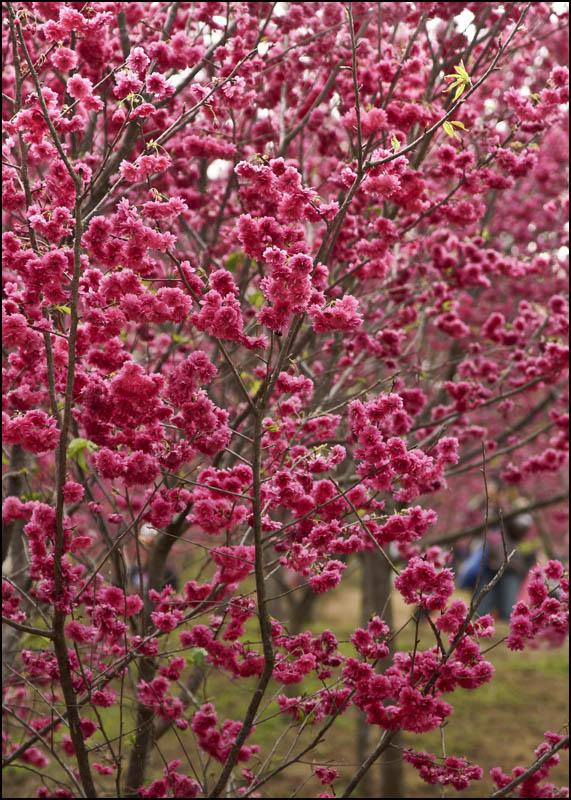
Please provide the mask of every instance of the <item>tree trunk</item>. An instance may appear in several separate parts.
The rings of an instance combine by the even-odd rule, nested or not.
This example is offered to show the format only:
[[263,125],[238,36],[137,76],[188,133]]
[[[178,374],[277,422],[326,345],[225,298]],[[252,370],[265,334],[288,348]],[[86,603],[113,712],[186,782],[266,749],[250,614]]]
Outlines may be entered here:
[[287,623],[288,631],[294,636],[301,632],[312,621],[314,606],[318,597],[311,587],[307,586],[300,590],[289,595],[291,599]]
[[[371,616],[377,614],[392,628],[393,620],[391,601],[392,584],[390,567],[380,553],[375,550],[360,553],[362,579],[361,584],[361,626],[366,627]],[[376,769],[374,768],[364,775],[359,785],[359,797],[399,798],[404,797],[401,759],[396,756],[396,751],[391,747]],[[360,764],[365,760],[376,743],[371,728],[366,721],[366,715],[360,711],[357,723],[356,742],[357,760]],[[401,734],[397,734],[392,743],[396,743]],[[381,662],[378,669],[382,670],[386,665]]]
[[[26,519],[15,519],[3,526],[2,549],[3,576],[5,573],[21,593],[20,610],[29,613],[32,607],[31,602],[27,599],[26,594],[32,583],[25,566],[28,562],[25,541],[27,537],[22,531],[26,524]],[[6,482],[6,491],[4,499],[10,496],[21,497],[25,487],[24,478],[27,461],[25,453],[19,445],[14,445],[11,450],[10,470]],[[8,685],[12,677],[12,669],[15,661],[20,652],[19,642],[22,637],[22,632],[9,626],[2,637],[2,681],[4,686]]]

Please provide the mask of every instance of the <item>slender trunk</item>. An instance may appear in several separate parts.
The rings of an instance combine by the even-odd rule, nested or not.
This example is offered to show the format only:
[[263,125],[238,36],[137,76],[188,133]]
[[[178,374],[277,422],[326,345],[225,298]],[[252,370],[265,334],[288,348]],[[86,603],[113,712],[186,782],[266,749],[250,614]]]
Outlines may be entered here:
[[[136,731],[135,741],[131,753],[125,781],[124,797],[139,797],[139,788],[144,782],[146,768],[148,764],[152,741],[153,727],[155,713],[153,708],[138,702],[136,725]],[[149,683],[155,677],[156,665],[153,659],[145,657],[139,660],[138,671],[138,680]]]
[[[26,465],[25,453],[20,445],[15,445],[11,448],[10,463],[10,470],[6,482],[7,483],[5,497],[11,496],[20,497],[23,491],[24,483],[24,472]],[[17,529],[21,530],[24,524],[23,520],[13,520],[3,526],[2,545],[2,564],[8,556],[13,535],[17,533]]]
[[[24,565],[26,561],[26,556],[23,531],[26,521],[21,518],[10,522],[3,526],[2,541],[2,554],[3,572],[11,578],[14,584],[20,591],[21,598],[20,610],[28,612],[31,604],[22,592],[27,593],[32,581],[26,572],[16,569],[16,565]],[[6,482],[6,497],[12,496],[20,497],[24,490],[24,473],[26,466],[25,452],[20,445],[15,445],[11,448],[10,469]],[[2,636],[2,679],[4,686],[9,681],[14,660],[19,653],[18,645],[22,635],[21,631],[9,627]]]
[[284,615],[284,600],[288,600],[287,596],[283,596],[288,587],[283,583],[278,574],[272,574],[266,582],[268,595],[267,608],[270,615],[277,620],[283,619]]
[[[403,777],[403,763],[399,751],[390,748],[382,758],[379,763],[381,774],[380,796],[384,798],[402,798],[406,797]],[[400,745],[402,737],[402,732],[398,731],[393,737],[391,743],[393,745]]]
[[312,620],[314,608],[318,595],[308,586],[289,596],[293,599],[292,600],[288,623],[288,629],[291,635],[295,636],[303,630]]
[[[288,604],[288,613],[286,614],[287,630],[291,636],[295,636],[300,633],[309,626],[313,617],[314,606],[318,596],[308,585],[287,596]],[[285,685],[284,692],[288,697],[295,697],[299,692],[299,684],[293,684]]]
[[[362,571],[361,616],[361,625],[366,627],[371,616],[377,614],[386,622],[389,627],[393,628],[393,619],[391,603],[392,582],[389,565],[377,550],[360,553]],[[395,757],[395,750],[389,749],[379,763],[380,770],[376,768],[370,770],[364,775],[359,784],[359,797],[367,797],[399,798],[404,796],[402,761]],[[366,721],[366,715],[360,711],[357,721],[356,742],[357,762],[364,763],[374,744],[371,728]],[[383,669],[387,665],[382,662],[379,669]],[[392,743],[396,742],[393,736]]]
[[[155,712],[153,708],[139,702],[137,709],[136,732],[135,741],[130,757],[125,782],[124,797],[136,797],[140,786],[144,783],[152,743]],[[166,562],[172,546],[185,529],[185,521],[190,505],[169,525],[165,532],[158,533],[149,558],[148,573],[148,585],[145,594],[145,618],[147,625],[144,635],[148,634],[153,628],[150,618],[152,607],[148,593],[151,588],[159,592],[163,584]],[[154,659],[150,657],[139,658],[138,671],[138,680],[149,683],[155,676],[157,665]]]
[[264,666],[246,712],[243,724],[228,755],[218,780],[209,796],[215,798],[224,793],[233,768],[237,761],[240,749],[251,732],[255,716],[264,696],[272,675],[275,661],[275,655],[272,640],[272,626],[266,603],[266,590],[264,574],[264,556],[262,544],[262,522],[261,477],[262,464],[261,451],[262,427],[262,407],[255,410],[255,425],[253,447],[253,490],[252,494],[253,506],[253,526],[255,549],[255,574],[259,619],[259,624],[264,660]]

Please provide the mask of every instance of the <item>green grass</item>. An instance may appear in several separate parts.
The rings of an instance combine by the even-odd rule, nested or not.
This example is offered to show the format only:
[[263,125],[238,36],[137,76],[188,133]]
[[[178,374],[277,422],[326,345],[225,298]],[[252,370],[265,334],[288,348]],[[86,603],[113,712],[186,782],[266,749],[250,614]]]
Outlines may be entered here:
[[[533,751],[542,740],[544,731],[549,730],[561,731],[568,720],[568,654],[565,649],[528,651],[521,653],[512,653],[499,646],[489,656],[497,669],[491,683],[472,692],[462,691],[453,694],[454,713],[445,729],[446,750],[448,755],[467,755],[484,769],[484,779],[462,794],[466,797],[479,797],[487,795],[493,788],[487,772],[494,766],[501,766],[508,774],[515,765],[529,766],[534,760]],[[420,750],[441,754],[440,730],[420,737],[406,736],[406,743]],[[409,771],[407,775],[408,797],[438,797],[440,792],[420,781]],[[550,780],[557,785],[565,785],[568,780],[568,755],[564,752],[561,764],[550,773]],[[449,789],[448,796],[453,797],[460,794]]]
[[[542,740],[545,729],[560,731],[568,719],[568,655],[566,649],[540,649],[514,653],[499,645],[487,655],[497,670],[491,682],[474,691],[458,690],[449,699],[455,709],[444,730],[446,755],[465,756],[484,768],[484,779],[463,793],[447,788],[446,796],[480,797],[488,795],[493,789],[488,773],[492,766],[501,766],[507,773],[516,765],[529,766],[534,759],[533,751]],[[323,788],[312,775],[312,764],[334,764],[340,771],[339,790],[356,769],[356,709],[352,708],[340,716],[319,747],[304,756],[303,763],[295,764],[262,786],[262,797],[288,796],[294,792],[301,797],[315,797]],[[339,590],[320,597],[315,607],[315,618],[308,626],[316,634],[329,626],[340,640],[346,640],[359,622],[359,596],[358,573],[349,574]],[[195,696],[198,703],[213,702],[221,719],[242,720],[256,680],[236,681],[217,671],[211,671]],[[221,767],[196,750],[192,733],[171,731],[161,739],[151,756],[148,774],[150,780],[161,775],[164,763],[176,758],[182,758],[181,770],[192,776],[187,757],[202,774],[203,768],[211,785]],[[275,714],[275,703],[262,710],[260,723],[248,742],[260,745],[262,759],[292,719]],[[5,793],[21,797],[34,795],[39,778],[17,767],[6,770],[4,777]],[[319,725],[300,733],[297,727],[286,733],[267,769],[279,765],[290,749],[296,753],[314,737]],[[413,768],[405,764],[403,797],[441,797],[440,790],[421,781]],[[423,735],[404,734],[400,745],[441,755],[441,731],[437,730]],[[119,734],[119,716],[115,707],[100,710],[109,738]],[[562,753],[562,762],[549,776],[557,786],[567,782],[567,753]],[[414,632],[410,624],[398,638],[398,649],[409,650],[412,646]],[[411,610],[398,601],[394,607],[396,626],[404,624]],[[113,778],[98,779],[102,797],[116,795]],[[129,704],[123,719],[123,732],[133,728],[133,705]],[[373,767],[371,796],[379,796],[379,765]],[[427,625],[421,625],[421,646],[431,646],[431,633]],[[247,625],[247,635],[255,642],[258,638],[256,622],[253,618]],[[46,773],[65,780],[58,765],[53,760]],[[302,688],[309,693],[322,687],[314,676]],[[355,652],[348,641],[342,641],[339,648],[348,656]],[[123,755],[128,756],[132,743],[132,734],[123,741]],[[507,633],[507,625],[500,624],[493,644]],[[276,684],[270,684],[268,697],[285,690]],[[91,761],[103,761],[100,749],[92,754]],[[291,695],[301,694],[301,684],[290,688]],[[134,694],[128,678],[125,682],[127,696]],[[99,732],[89,744],[104,742]],[[261,761],[254,759],[247,765],[255,770]],[[398,750],[391,750],[389,758],[398,757]],[[240,782],[240,764],[234,771]],[[355,797],[368,796],[357,789]]]
[[[484,768],[484,779],[463,793],[447,788],[447,796],[480,797],[494,790],[487,773],[495,765],[507,771],[519,764],[527,766],[534,760],[533,751],[542,740],[544,730],[559,730],[568,720],[568,655],[566,649],[541,649],[515,653],[500,645],[492,650],[488,657],[497,669],[491,682],[473,691],[459,690],[448,698],[455,708],[444,731],[447,755],[465,756]],[[352,708],[338,718],[323,743],[304,757],[305,763],[293,765],[262,787],[262,796],[271,797],[287,796],[299,789],[298,796],[315,797],[323,788],[311,775],[311,764],[334,764],[340,773],[339,786],[356,770],[356,709]],[[307,626],[315,633],[331,627],[340,640],[347,640],[358,623],[359,613],[358,573],[349,576],[341,591],[324,595],[316,604],[314,621]],[[234,719],[241,719],[249,697],[244,684],[218,674],[209,676],[201,701],[212,700],[219,711]],[[264,753],[284,730],[284,718],[263,713],[264,720],[249,741],[260,744]],[[404,797],[440,797],[440,790],[421,781],[413,768],[404,766]],[[421,736],[405,734],[401,744],[441,755],[441,732],[438,730]],[[295,731],[286,736],[271,764],[278,765],[295,738]],[[566,784],[565,753],[561,765],[552,771],[550,778],[557,785]],[[399,637],[398,647],[408,651],[412,646],[414,632],[410,625]],[[298,752],[316,734],[316,728],[310,728],[301,735],[293,752]],[[411,610],[400,603],[395,609],[396,625],[404,624]],[[168,747],[168,758],[180,757],[180,745],[171,738]],[[422,646],[432,644],[430,631],[426,625],[421,630]],[[306,692],[316,691],[321,685],[311,678],[303,687]],[[345,655],[355,655],[348,641],[342,641],[339,648]],[[493,643],[508,633],[507,625],[500,623]],[[255,622],[250,620],[248,631],[255,640],[256,634]],[[379,767],[374,768],[373,786],[378,785],[379,771]],[[292,685],[291,694],[301,694],[301,685]],[[269,694],[280,689],[274,684]],[[371,796],[379,796],[379,791],[374,789]],[[354,797],[366,796],[357,790]]]

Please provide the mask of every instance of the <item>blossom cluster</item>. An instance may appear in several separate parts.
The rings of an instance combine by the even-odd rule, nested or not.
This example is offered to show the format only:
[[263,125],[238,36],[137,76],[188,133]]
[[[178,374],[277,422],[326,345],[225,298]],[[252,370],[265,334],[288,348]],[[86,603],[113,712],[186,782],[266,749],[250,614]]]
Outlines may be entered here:
[[417,769],[420,777],[427,783],[432,785],[451,786],[457,790],[467,789],[472,781],[481,780],[483,776],[482,767],[470,765],[465,759],[452,756],[445,757],[440,764],[433,754],[406,749],[403,753],[403,760]]
[[406,502],[423,493],[434,491],[445,486],[443,475],[445,465],[458,463],[458,441],[453,437],[442,437],[435,448],[436,459],[419,448],[408,449],[402,435],[408,433],[414,420],[406,410],[405,401],[398,393],[381,394],[377,399],[363,403],[357,399],[351,403],[349,409],[351,429],[358,445],[354,454],[362,460],[357,473],[366,478],[366,482],[379,491],[392,490],[395,479],[399,479],[402,487],[392,493],[396,500]]
[[[549,782],[544,782],[553,768],[561,762],[559,753],[552,753],[541,766],[530,774],[523,778],[515,789],[518,797],[527,798],[544,797],[548,798],[559,797],[569,797],[569,791],[567,787],[558,788]],[[503,789],[514,780],[523,776],[528,771],[522,766],[513,767],[511,776],[504,773],[500,767],[495,767],[489,772],[494,783],[499,789]],[[552,748],[560,743],[564,739],[562,735],[548,730],[544,734],[545,741],[540,744],[534,751],[535,757],[539,759],[549,753]],[[568,741],[561,749],[569,749]]]
[[533,646],[537,640],[545,640],[555,645],[563,643],[569,632],[569,577],[560,561],[551,560],[545,565],[538,565],[532,568],[527,586],[527,599],[518,602],[513,608],[510,619],[510,633],[507,640],[507,646],[512,650],[522,650],[527,646]]

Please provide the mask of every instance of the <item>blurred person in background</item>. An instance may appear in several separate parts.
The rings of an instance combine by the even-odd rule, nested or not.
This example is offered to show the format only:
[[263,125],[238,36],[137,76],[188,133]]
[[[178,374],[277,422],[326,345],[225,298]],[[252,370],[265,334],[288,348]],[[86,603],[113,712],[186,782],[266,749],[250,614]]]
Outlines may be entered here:
[[[500,620],[509,620],[513,606],[516,604],[521,587],[529,571],[536,561],[536,554],[532,544],[524,540],[534,521],[529,513],[521,513],[504,521],[504,537],[507,554],[515,550],[514,554],[506,568],[504,574],[491,590],[484,596],[478,608],[479,615],[496,612]],[[490,582],[504,563],[505,556],[501,529],[493,528],[488,534],[485,561],[477,591]]]

